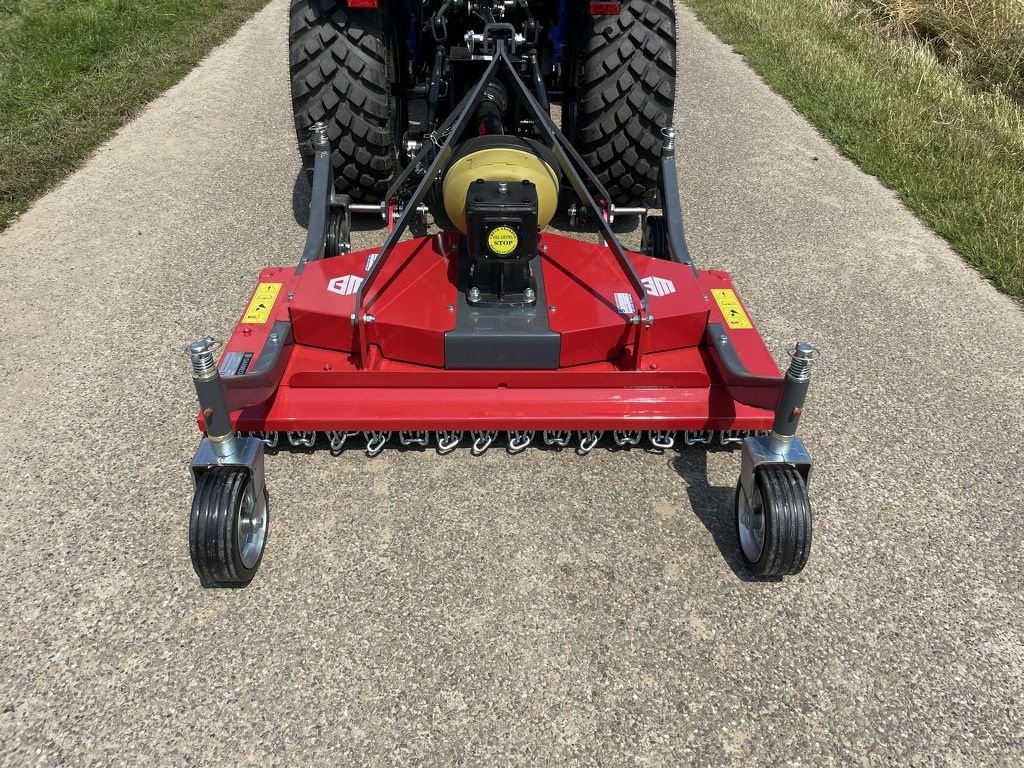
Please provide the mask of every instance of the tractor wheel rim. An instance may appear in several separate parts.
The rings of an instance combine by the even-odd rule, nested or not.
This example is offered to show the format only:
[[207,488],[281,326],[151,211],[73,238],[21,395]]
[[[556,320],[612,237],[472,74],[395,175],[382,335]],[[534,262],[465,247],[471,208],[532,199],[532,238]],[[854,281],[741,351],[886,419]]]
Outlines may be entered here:
[[239,515],[237,529],[237,543],[239,555],[244,568],[251,569],[256,565],[263,550],[266,536],[267,522],[267,506],[265,497],[261,494],[258,501],[255,496],[251,482],[246,490]]
[[758,562],[763,552],[765,536],[765,517],[760,489],[755,489],[753,497],[748,503],[745,493],[739,493],[739,502],[737,506],[738,529],[741,548],[746,559],[752,563]]

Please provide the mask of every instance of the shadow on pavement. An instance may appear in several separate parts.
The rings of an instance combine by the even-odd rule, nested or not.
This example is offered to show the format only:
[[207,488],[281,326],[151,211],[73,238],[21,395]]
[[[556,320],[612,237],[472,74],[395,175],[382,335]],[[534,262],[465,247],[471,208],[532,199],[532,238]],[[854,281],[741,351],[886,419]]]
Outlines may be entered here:
[[713,446],[708,448],[691,448],[682,451],[668,463],[686,483],[688,497],[694,513],[711,535],[723,558],[738,579],[748,582],[781,581],[780,577],[767,579],[755,578],[747,568],[740,554],[735,525],[735,487],[721,487],[709,485],[707,468],[707,456],[709,452],[723,449]]

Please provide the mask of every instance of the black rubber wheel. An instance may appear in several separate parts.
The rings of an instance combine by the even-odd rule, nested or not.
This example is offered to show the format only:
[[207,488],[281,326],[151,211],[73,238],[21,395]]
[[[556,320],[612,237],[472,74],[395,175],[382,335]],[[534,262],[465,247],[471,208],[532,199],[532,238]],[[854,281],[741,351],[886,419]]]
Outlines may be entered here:
[[758,468],[755,475],[755,491],[748,504],[738,484],[736,495],[736,529],[741,555],[755,576],[766,577],[798,574],[807,563],[812,541],[812,514],[808,493],[802,476],[793,466],[768,464]]
[[667,226],[662,216],[654,215],[649,215],[646,220],[643,234],[642,249],[644,253],[658,259],[670,259]]
[[190,520],[189,541],[192,564],[204,587],[242,587],[251,582],[261,562],[269,529],[269,506],[266,488],[257,496],[249,471],[241,467],[214,467],[199,478],[194,496]]
[[393,39],[383,11],[374,9],[347,10],[345,3],[338,0],[292,0],[290,22],[290,62],[292,103],[299,150],[306,164],[311,166],[314,155],[308,128],[318,120],[326,125],[332,149],[332,162],[336,189],[359,201],[378,202],[397,174],[400,138],[404,130],[402,102],[393,91],[397,68]]
[[619,15],[586,17],[576,62],[577,100],[568,111],[566,129],[584,160],[596,174],[617,206],[639,206],[657,190],[662,128],[671,126],[675,92],[676,55],[674,6],[672,0],[623,0]]
[[337,209],[334,209],[329,212],[324,258],[329,258],[340,255],[346,252],[344,249],[349,245],[346,238],[345,231],[345,222],[346,218],[343,212]]

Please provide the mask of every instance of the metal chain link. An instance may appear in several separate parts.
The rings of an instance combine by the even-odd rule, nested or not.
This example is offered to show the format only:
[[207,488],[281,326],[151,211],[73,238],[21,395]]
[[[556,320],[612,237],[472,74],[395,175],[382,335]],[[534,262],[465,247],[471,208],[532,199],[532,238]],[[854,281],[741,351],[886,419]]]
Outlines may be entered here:
[[[616,430],[611,432],[612,443],[621,449],[639,446],[645,437],[650,447],[659,450],[668,450],[678,446],[710,446],[716,443],[724,447],[739,446],[747,436],[766,436],[770,430],[747,431],[739,430],[704,430],[688,431],[656,430]],[[461,431],[401,431],[397,433],[399,444],[404,447],[428,447],[433,439],[438,454],[449,454],[459,446],[465,433]],[[382,453],[394,433],[387,431],[324,431],[324,436],[333,454],[341,453],[353,437],[363,434],[366,455],[373,457]],[[594,430],[571,431],[567,430],[551,430],[539,432],[543,446],[562,448],[570,446],[574,439],[578,440],[577,452],[581,455],[589,454],[603,439],[605,432]],[[250,431],[241,434],[260,439],[269,450],[280,445],[280,437],[284,434],[289,445],[298,448],[313,448],[318,440],[318,433],[314,431],[288,431],[284,432]],[[533,443],[539,433],[529,430],[510,430],[505,432],[507,453],[520,454]],[[479,456],[492,447],[502,433],[496,430],[470,431],[472,455]]]

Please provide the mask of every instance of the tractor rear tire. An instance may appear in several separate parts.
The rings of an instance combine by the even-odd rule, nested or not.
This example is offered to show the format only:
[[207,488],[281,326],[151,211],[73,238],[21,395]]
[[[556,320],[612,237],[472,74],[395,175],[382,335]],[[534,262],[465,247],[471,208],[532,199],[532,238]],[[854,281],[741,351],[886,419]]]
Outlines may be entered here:
[[577,102],[571,107],[568,128],[578,151],[612,197],[610,202],[618,206],[639,206],[657,190],[662,137],[659,131],[672,125],[675,90],[676,59],[674,6],[672,0],[623,0],[619,15],[587,17],[577,59]]
[[397,174],[401,110],[392,88],[397,65],[392,36],[383,12],[376,9],[349,10],[342,0],[292,0],[290,15],[290,65],[292,102],[299,150],[306,166],[311,167],[314,153],[309,129],[317,121],[326,126],[332,149],[332,162],[336,190],[359,201],[378,202]]

